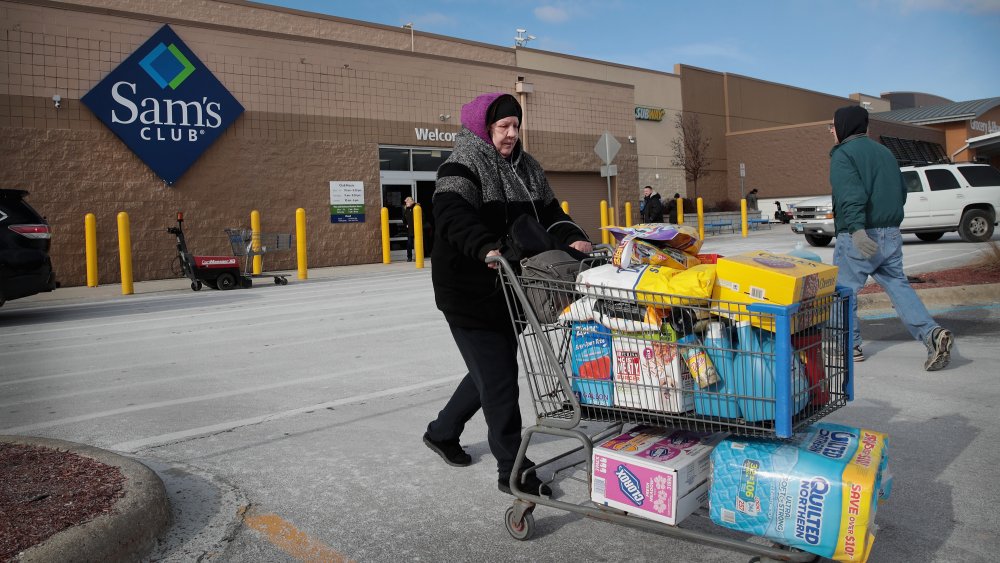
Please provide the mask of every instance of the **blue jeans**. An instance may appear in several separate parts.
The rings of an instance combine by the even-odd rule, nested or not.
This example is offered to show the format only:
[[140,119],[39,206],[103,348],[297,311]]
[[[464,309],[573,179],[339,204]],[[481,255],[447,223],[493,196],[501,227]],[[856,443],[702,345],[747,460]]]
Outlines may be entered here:
[[[866,228],[866,233],[879,247],[878,252],[868,260],[864,259],[854,245],[850,233],[838,233],[833,260],[838,269],[837,283],[851,289],[856,293],[863,287],[867,280],[868,276],[872,276],[888,295],[900,319],[913,337],[926,345],[934,328],[938,326],[908,281],[903,269],[901,241],[901,234],[898,228]],[[855,301],[853,334],[854,346],[861,346],[862,341],[856,303]]]

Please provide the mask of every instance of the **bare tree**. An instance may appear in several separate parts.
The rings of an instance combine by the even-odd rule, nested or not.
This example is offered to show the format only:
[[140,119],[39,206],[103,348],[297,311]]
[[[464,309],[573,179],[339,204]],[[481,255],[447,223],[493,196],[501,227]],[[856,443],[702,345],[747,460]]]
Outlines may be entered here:
[[674,154],[673,165],[683,167],[686,179],[694,183],[694,198],[698,198],[698,180],[707,175],[709,162],[708,151],[711,140],[704,136],[700,122],[696,114],[685,112],[676,112],[675,117],[675,128],[679,134],[671,142],[672,149]]

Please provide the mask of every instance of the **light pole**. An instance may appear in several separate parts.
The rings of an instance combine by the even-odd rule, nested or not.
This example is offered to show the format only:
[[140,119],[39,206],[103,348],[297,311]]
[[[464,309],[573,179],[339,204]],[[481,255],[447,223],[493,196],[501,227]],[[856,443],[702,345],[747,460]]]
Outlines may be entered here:
[[414,50],[414,38],[413,23],[409,22],[401,26],[402,28],[409,29],[410,33],[411,43],[411,52],[415,51]]

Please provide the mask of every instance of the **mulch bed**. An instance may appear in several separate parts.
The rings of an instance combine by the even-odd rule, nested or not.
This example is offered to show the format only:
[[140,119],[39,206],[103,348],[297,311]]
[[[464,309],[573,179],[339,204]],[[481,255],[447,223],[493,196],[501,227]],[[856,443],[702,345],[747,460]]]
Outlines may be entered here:
[[0,443],[0,561],[12,560],[18,553],[41,542],[60,531],[85,522],[111,511],[115,503],[124,493],[124,477],[118,467],[106,465],[95,460],[69,452],[28,445]]
[[[1000,283],[1000,267],[993,265],[988,266],[976,265],[962,267],[925,273],[912,276],[908,276],[912,287],[917,290],[935,288]],[[857,293],[858,295],[885,292],[876,282],[871,281]]]

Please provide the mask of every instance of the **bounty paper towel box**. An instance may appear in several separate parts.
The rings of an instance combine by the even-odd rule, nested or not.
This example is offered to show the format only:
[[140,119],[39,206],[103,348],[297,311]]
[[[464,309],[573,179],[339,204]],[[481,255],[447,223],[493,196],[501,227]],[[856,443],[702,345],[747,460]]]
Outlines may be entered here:
[[706,502],[710,469],[709,459],[712,448],[725,437],[724,433],[699,433],[643,426],[639,426],[631,431],[612,438],[593,449],[593,473],[591,497],[593,501],[671,525],[678,523]]
[[[831,295],[835,291],[838,267],[785,254],[775,254],[764,251],[755,251],[721,258],[717,262],[717,276],[712,299],[742,303],[763,303],[781,305],[789,305],[813,298]],[[829,307],[821,307],[813,311],[801,311],[792,317],[792,332],[797,332],[826,320],[829,314]],[[736,314],[747,310],[738,306],[735,311],[724,315],[735,320],[750,320],[753,325],[768,331],[775,331],[773,318],[766,316]]]
[[612,361],[612,339],[611,330],[595,322],[576,322],[571,324],[570,358],[572,381],[572,390],[581,404],[589,404],[605,406],[613,406]]
[[679,352],[676,344],[644,338],[640,335],[631,336],[625,333],[612,336],[614,406],[676,413],[685,412],[694,409],[692,389],[693,383],[689,372],[682,368]]

